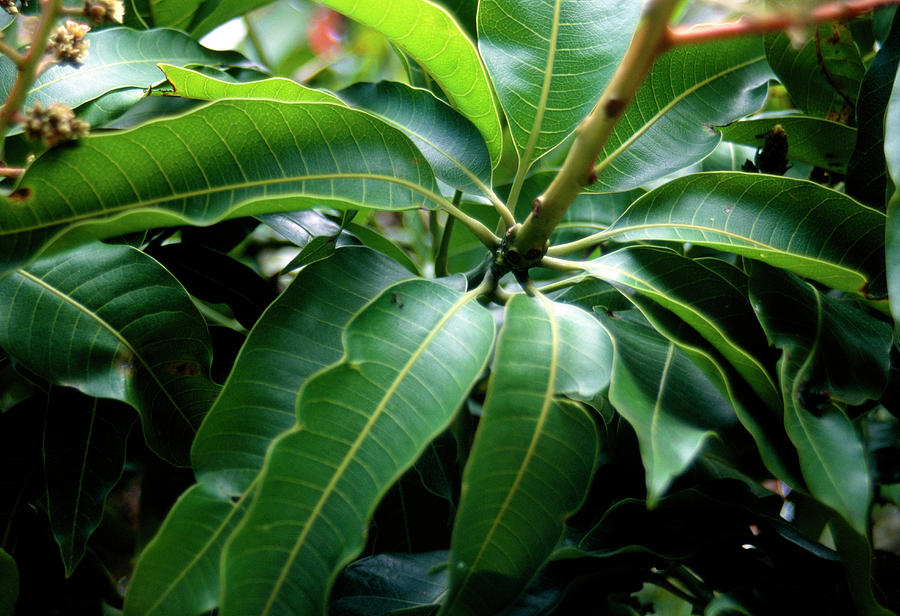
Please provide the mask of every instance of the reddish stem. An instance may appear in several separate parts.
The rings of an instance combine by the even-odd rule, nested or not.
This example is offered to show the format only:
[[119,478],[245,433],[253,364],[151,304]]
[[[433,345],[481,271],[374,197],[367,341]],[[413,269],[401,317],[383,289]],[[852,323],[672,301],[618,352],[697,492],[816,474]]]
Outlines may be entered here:
[[689,27],[680,27],[670,28],[662,43],[664,49],[682,45],[704,42],[754,34],[762,34],[837,20],[848,20],[883,6],[900,4],[900,0],[846,0],[828,3],[818,6],[805,13],[794,11],[775,12],[758,16],[744,17],[736,21]]

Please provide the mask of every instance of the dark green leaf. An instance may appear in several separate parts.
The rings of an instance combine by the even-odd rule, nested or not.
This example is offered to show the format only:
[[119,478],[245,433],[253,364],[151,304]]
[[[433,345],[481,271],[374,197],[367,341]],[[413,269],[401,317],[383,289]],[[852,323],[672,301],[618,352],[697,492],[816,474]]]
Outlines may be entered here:
[[802,180],[735,172],[714,172],[689,175],[672,181],[639,198],[606,233],[617,240],[666,240],[706,246],[760,260],[845,291],[878,294],[884,291],[884,215],[836,191]]
[[475,302],[473,294],[461,295],[436,282],[417,280],[391,286],[352,320],[343,335],[345,360],[307,381],[297,403],[298,426],[277,439],[270,448],[251,509],[229,541],[224,552],[223,612],[266,614],[322,613],[334,575],[363,547],[367,521],[384,492],[448,424],[486,363],[494,339],[494,324],[489,312]]
[[107,496],[120,477],[125,459],[125,443],[136,417],[127,406],[117,401],[92,398],[71,389],[53,388],[50,393],[43,445],[47,493],[47,508],[54,537],[59,545],[67,578],[71,575],[84,554],[87,541],[101,521]]
[[595,104],[624,54],[640,13],[640,3],[604,0],[583,4],[555,0],[551,2],[531,2],[519,0],[480,0],[478,12],[479,47],[509,122],[511,132],[523,165],[527,166],[565,140]]
[[58,256],[42,259],[0,281],[0,303],[10,308],[0,314],[0,343],[13,357],[53,383],[77,388],[88,395],[118,399],[130,404],[140,411],[148,444],[162,456],[179,463],[187,463],[187,449],[202,418],[220,389],[209,378],[211,347],[205,322],[179,283],[153,259],[132,248],[94,243]]
[[128,589],[126,615],[184,616],[204,612],[216,606],[219,590],[219,557],[226,539],[245,512],[268,445],[279,434],[292,427],[296,420],[294,409],[300,387],[311,374],[341,359],[341,334],[348,320],[389,284],[410,277],[403,268],[375,252],[359,247],[340,248],[331,259],[306,267],[258,321],[242,349],[228,382],[200,429],[191,452],[199,483],[182,496],[153,542],[144,550]]
[[671,50],[658,60],[616,127],[599,158],[597,169],[599,180],[590,190],[613,192],[631,189],[700,161],[715,149],[722,137],[713,127],[726,125],[759,109],[765,102],[770,74],[759,39],[747,38],[720,41],[710,44],[682,46]]
[[893,191],[887,172],[885,160],[885,118],[900,60],[900,18],[895,17],[889,36],[868,68],[862,83],[857,111],[858,139],[847,171],[846,186],[847,193],[861,202],[883,209],[887,199]]
[[299,209],[313,205],[362,205],[396,210],[432,204],[416,190],[436,192],[435,180],[427,163],[405,135],[366,113],[327,103],[280,103],[272,101],[227,99],[173,119],[158,120],[129,131],[84,139],[74,146],[52,149],[30,167],[11,196],[0,202],[0,262],[5,269],[25,261],[48,244],[69,245],[97,236],[110,236],[154,226],[213,223],[224,218]]
[[302,249],[299,254],[286,265],[281,272],[283,274],[295,270],[312,263],[326,259],[335,253],[336,236],[317,236],[309,241]]
[[[888,206],[886,236],[886,261],[889,295],[895,298],[900,297],[900,191],[895,190]],[[900,79],[895,79],[892,92],[886,114],[885,125],[885,145],[884,149],[887,167],[895,186],[900,186]],[[893,301],[891,305],[891,310],[894,317],[895,327],[900,327],[900,301]]]
[[860,85],[865,71],[859,50],[854,43],[848,26],[841,22],[829,22],[818,26],[802,47],[796,49],[788,35],[780,33],[766,35],[765,40],[766,56],[774,72],[786,87],[795,106],[812,116],[845,122],[853,116]]
[[4,549],[0,548],[0,616],[13,616],[15,609],[15,605],[19,590],[19,580],[18,569],[15,560]]
[[428,91],[411,87],[395,82],[381,82],[376,84],[359,83],[339,92],[339,96],[350,105],[371,111],[405,132],[428,160],[438,178],[457,189],[476,194],[485,194],[489,189],[491,173],[491,161],[483,139],[474,125]]
[[698,367],[684,351],[649,328],[623,320],[599,316],[614,342],[615,354],[609,396],[611,403],[636,431],[644,464],[649,506],[653,506],[658,501],[674,478],[685,470],[698,454],[705,440],[715,436],[717,431],[734,423],[734,411],[715,376],[716,368]]
[[562,536],[565,518],[583,502],[599,453],[599,437],[593,418],[580,406],[558,396],[567,392],[589,400],[607,387],[613,347],[602,327],[589,314],[573,306],[517,295],[509,302],[496,351],[482,417],[463,479],[463,493],[451,543],[450,588],[442,613],[497,614],[514,601],[540,569]]

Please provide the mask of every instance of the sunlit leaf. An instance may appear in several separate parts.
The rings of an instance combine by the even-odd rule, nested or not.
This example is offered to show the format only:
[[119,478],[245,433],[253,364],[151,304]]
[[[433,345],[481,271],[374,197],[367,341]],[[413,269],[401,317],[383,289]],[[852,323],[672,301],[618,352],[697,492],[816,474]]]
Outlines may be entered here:
[[179,96],[204,100],[215,100],[228,97],[239,98],[264,98],[287,102],[326,102],[341,104],[341,100],[334,95],[324,91],[304,86],[295,81],[283,78],[272,78],[258,81],[240,82],[231,82],[216,78],[197,71],[164,63],[159,65],[167,80],[172,84],[175,94]]
[[223,613],[286,614],[323,612],[335,573],[363,547],[367,519],[387,489],[447,425],[485,365],[494,337],[494,325],[490,313],[473,301],[473,295],[461,295],[436,282],[417,280],[392,286],[351,321],[344,333],[345,360],[307,381],[300,394],[297,427],[277,439],[270,449],[251,509],[229,541],[224,554]]
[[399,209],[433,205],[416,190],[436,191],[435,179],[427,163],[405,135],[366,113],[327,103],[280,103],[272,101],[230,99],[212,103],[180,117],[155,121],[129,131],[83,139],[75,146],[52,149],[30,167],[10,196],[0,201],[0,272],[21,263],[50,244],[56,247],[77,243],[91,237],[115,235],[156,226],[214,223],[225,218],[299,209],[313,205],[360,206]]

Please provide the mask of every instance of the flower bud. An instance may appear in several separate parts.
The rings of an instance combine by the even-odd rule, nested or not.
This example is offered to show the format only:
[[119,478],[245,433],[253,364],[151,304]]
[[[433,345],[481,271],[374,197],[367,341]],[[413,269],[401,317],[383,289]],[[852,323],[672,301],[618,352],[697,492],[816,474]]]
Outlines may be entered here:
[[91,30],[90,26],[73,20],[67,20],[64,24],[59,26],[54,35],[50,38],[47,50],[51,53],[60,61],[82,62],[86,57],[90,41],[85,39],[86,34]]
[[37,101],[33,107],[26,112],[26,117],[23,123],[23,129],[27,137],[33,140],[40,139],[46,147],[50,148],[62,142],[86,136],[90,127],[88,123],[75,117],[73,111],[65,105],[60,103],[53,103],[46,109]]
[[107,21],[122,24],[124,16],[124,6],[122,0],[85,0],[84,13],[93,24],[98,26]]

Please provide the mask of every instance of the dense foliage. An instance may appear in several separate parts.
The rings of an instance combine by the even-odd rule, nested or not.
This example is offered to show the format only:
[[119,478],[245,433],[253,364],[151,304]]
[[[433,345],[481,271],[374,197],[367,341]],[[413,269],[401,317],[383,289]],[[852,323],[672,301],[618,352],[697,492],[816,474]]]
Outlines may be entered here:
[[0,226],[0,614],[226,615],[551,614],[729,614],[890,614],[900,611],[900,404],[895,322],[900,316],[900,190],[900,18],[891,2],[813,3],[781,10],[742,3],[749,15],[734,23],[726,2],[571,0],[324,0],[131,0],[6,2],[0,46],[0,138],[4,138]]

